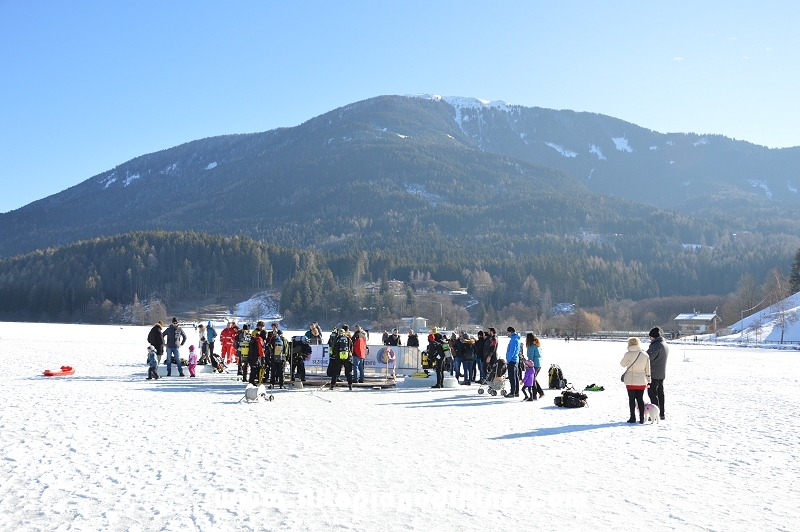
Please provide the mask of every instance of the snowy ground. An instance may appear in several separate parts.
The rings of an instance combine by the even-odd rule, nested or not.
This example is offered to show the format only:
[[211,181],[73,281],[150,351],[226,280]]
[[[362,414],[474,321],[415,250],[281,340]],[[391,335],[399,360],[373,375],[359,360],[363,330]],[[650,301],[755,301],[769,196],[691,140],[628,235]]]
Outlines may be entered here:
[[[241,404],[242,386],[222,375],[202,374],[196,379],[174,377],[156,382],[144,381],[147,328],[0,323],[0,344],[7,360],[16,360],[6,371],[0,415],[0,530],[498,530],[800,530],[800,447],[799,398],[800,358],[798,352],[673,345],[666,383],[666,421],[658,425],[628,425],[627,398],[619,378],[622,343],[544,341],[544,364],[558,363],[576,387],[602,383],[607,391],[590,393],[590,408],[570,410],[554,408],[552,390],[539,402],[527,403],[478,395],[475,386],[449,390],[276,391],[274,403]],[[40,372],[67,364],[77,368],[73,377],[44,378]]]

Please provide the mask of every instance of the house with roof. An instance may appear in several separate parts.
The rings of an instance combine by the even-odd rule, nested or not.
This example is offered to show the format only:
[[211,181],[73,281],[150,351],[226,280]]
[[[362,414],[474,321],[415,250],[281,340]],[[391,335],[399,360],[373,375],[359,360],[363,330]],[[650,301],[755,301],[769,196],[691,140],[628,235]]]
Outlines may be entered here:
[[716,310],[712,313],[698,313],[694,309],[692,313],[685,313],[677,315],[674,320],[677,325],[681,335],[687,335],[708,334],[716,332],[722,319],[716,314]]
[[418,333],[421,332],[428,332],[427,319],[422,317],[402,317],[401,320],[401,324],[399,332],[404,333],[408,333],[408,329],[412,329]]

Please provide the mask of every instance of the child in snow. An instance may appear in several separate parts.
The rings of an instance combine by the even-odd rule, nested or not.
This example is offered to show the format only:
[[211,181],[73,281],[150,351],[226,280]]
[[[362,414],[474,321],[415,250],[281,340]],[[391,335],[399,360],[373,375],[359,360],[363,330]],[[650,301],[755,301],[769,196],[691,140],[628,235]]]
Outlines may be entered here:
[[158,379],[157,368],[158,364],[156,356],[156,350],[152,345],[148,347],[147,365],[148,363],[148,375],[147,380]]
[[526,401],[533,401],[537,399],[534,389],[535,368],[532,360],[526,360],[525,364],[526,368],[522,381],[523,385],[523,393]]
[[187,361],[190,377],[196,377],[195,369],[196,369],[198,359],[197,354],[195,350],[195,346],[191,345],[189,348],[189,356]]

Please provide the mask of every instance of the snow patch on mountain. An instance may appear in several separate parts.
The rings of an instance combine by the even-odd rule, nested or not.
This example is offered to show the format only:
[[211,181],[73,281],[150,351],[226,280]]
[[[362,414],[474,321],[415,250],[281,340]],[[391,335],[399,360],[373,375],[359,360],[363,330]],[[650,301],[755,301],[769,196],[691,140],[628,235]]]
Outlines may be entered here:
[[707,145],[709,144],[709,141],[704,137],[700,138],[700,139],[693,143],[694,146]]
[[217,162],[211,162],[213,163],[209,163],[206,167],[205,170],[210,170],[216,167],[217,167]]
[[105,184],[104,189],[107,189],[110,185],[111,184],[116,181],[115,174],[115,172],[112,172],[112,173],[98,181],[99,184]]
[[177,168],[177,163],[173,163],[172,165],[168,166],[163,170],[159,173],[163,174],[167,174],[176,170]]
[[477,98],[454,96],[443,96],[435,94],[420,94],[418,95],[405,95],[409,98],[419,98],[436,101],[442,101],[452,106],[455,111],[455,120],[463,132],[467,134],[463,127],[463,123],[470,120],[469,115],[464,111],[481,111],[487,109],[495,109],[500,111],[509,112],[514,110],[513,105],[500,100],[490,101]]
[[656,150],[659,148],[656,146],[650,146],[649,150],[650,149],[652,151]]
[[682,185],[687,187],[691,184],[691,180],[686,180],[681,183]]
[[787,181],[787,187],[789,191],[796,194],[797,192],[797,188],[793,187],[789,181]]
[[408,136],[397,133],[396,134],[397,136],[403,139],[408,138],[410,137]]
[[590,153],[593,153],[597,155],[599,161],[600,160],[607,160],[607,159],[603,154],[600,148],[596,146],[592,143],[590,146]]
[[766,181],[752,179],[747,182],[754,187],[758,187],[762,188],[765,192],[767,198],[772,198],[772,193]]
[[577,157],[578,153],[564,148],[563,146],[549,142],[545,145],[549,146],[559,152],[562,156],[566,157],[571,158]]
[[592,177],[593,173],[595,170],[596,169],[592,168],[588,176],[587,180],[590,180]]
[[407,193],[418,196],[430,202],[434,206],[443,201],[441,196],[427,191],[424,186],[416,184],[404,184]]
[[627,138],[623,137],[616,138],[612,138],[618,151],[625,151],[632,154],[633,149],[629,146]]
[[140,175],[141,174],[137,173],[135,174],[127,177],[125,181],[123,186],[126,187],[133,181],[140,178]]

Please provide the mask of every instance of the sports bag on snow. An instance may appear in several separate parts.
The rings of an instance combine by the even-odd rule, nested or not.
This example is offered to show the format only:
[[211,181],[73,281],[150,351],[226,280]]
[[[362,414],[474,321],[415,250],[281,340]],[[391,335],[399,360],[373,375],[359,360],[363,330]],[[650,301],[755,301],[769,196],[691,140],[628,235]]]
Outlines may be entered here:
[[562,389],[566,388],[567,383],[564,377],[561,369],[558,365],[552,364],[548,372],[548,389]]
[[587,406],[587,396],[581,392],[573,390],[563,390],[561,397],[556,397],[554,400],[555,405],[568,408],[578,408]]

